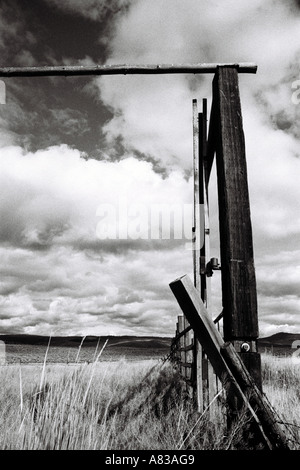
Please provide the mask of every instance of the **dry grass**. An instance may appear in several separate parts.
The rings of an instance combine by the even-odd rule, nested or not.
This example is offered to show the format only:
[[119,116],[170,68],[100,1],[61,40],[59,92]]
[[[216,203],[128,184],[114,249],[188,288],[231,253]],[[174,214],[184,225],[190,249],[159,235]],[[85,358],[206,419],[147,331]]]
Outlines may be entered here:
[[[0,449],[96,449],[100,450],[113,449],[166,449],[208,448],[211,444],[212,436],[216,437],[219,427],[208,426],[206,416],[199,417],[194,411],[192,404],[185,395],[183,384],[179,376],[170,364],[157,361],[126,362],[121,361],[114,363],[100,363],[71,366],[71,365],[22,366],[12,365],[1,368],[1,381],[7,385],[1,391],[0,401],[1,409]],[[218,441],[223,440],[223,434],[219,435]]]
[[[160,361],[144,361],[128,362],[122,360],[117,362],[95,362],[91,364],[68,365],[64,364],[24,365],[10,365],[0,368],[0,380],[3,385],[0,392],[0,449],[29,449],[36,450],[57,449],[137,450],[144,449],[155,450],[234,449],[242,447],[242,437],[247,419],[243,416],[228,436],[223,415],[224,408],[215,405],[222,399],[221,393],[211,408],[210,421],[208,412],[201,415],[195,411],[191,402],[185,395],[185,387],[178,374],[171,364]],[[263,365],[264,390],[270,401],[278,412],[281,420],[292,424],[294,447],[299,448],[300,437],[298,433],[299,415],[299,385],[300,373],[298,367],[290,361],[263,356]]]
[[282,423],[282,427],[290,440],[289,445],[294,449],[300,449],[300,359],[289,357],[281,357],[270,355],[263,355],[262,358],[263,369],[262,367],[263,377],[264,392],[269,401],[276,411],[278,416],[278,421]]

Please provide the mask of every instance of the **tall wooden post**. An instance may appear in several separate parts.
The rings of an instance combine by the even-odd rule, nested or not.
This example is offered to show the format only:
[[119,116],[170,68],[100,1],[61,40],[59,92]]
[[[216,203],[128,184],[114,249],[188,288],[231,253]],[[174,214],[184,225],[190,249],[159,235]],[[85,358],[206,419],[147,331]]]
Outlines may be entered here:
[[206,127],[207,117],[207,100],[203,98],[203,108],[201,113],[199,113],[199,201],[202,213],[201,223],[202,239],[203,237],[202,244],[200,248],[200,291],[201,297],[208,311],[210,302],[209,293],[209,280],[206,274],[206,265],[209,260],[209,228],[208,223],[209,219],[208,214],[208,200],[207,187],[204,176],[205,174],[206,152],[207,131]]
[[[184,337],[182,336],[179,341],[179,348],[180,368],[180,372],[183,377],[185,377],[185,370],[182,364],[185,362],[185,352],[183,351],[184,347]],[[184,329],[184,316],[178,316],[178,332],[181,333]]]
[[258,325],[256,281],[253,254],[252,229],[251,225],[244,137],[238,81],[238,69],[234,67],[219,67],[213,82],[213,98],[215,106],[218,141],[216,147],[216,155],[218,186],[221,263],[223,310],[224,341],[231,341],[257,385],[261,388],[261,379],[260,356],[257,351]]
[[[199,115],[199,197],[201,216],[200,225],[202,241],[200,249],[200,296],[208,312],[211,316],[211,288],[210,277],[208,276],[206,267],[210,259],[210,239],[209,216],[208,189],[208,185],[206,181],[207,143],[207,99],[202,99],[202,111]],[[215,379],[213,369],[204,350],[202,359],[204,398],[204,403],[206,407],[210,404],[214,397],[215,393]],[[210,408],[207,412],[210,413]]]
[[[193,164],[194,186],[194,205],[193,238],[193,261],[194,281],[194,285],[199,293],[201,288],[200,269],[200,243],[201,239],[200,230],[200,217],[201,219],[200,204],[199,177],[199,135],[198,112],[197,100],[193,99]],[[194,353],[195,363],[194,373],[197,407],[199,412],[203,411],[204,407],[203,392],[203,385],[202,376],[203,372],[202,363],[202,359],[203,353],[201,345],[195,334],[194,337],[194,345],[195,349]]]

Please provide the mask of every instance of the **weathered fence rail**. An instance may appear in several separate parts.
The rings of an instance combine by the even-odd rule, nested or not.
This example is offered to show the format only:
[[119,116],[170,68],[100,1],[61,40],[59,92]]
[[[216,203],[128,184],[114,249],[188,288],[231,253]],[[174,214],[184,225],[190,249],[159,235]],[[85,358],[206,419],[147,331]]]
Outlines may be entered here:
[[189,325],[186,326],[186,320],[184,316],[178,316],[175,335],[171,345],[171,356],[174,363],[179,367],[182,376],[186,382],[187,386],[191,387],[190,394],[196,388],[195,379],[196,381],[195,360],[195,344],[194,340],[192,327]]
[[209,63],[200,63],[196,64],[141,64],[137,65],[131,64],[92,65],[48,66],[14,67],[0,67],[0,77],[20,77],[53,76],[80,76],[103,75],[113,75],[148,74],[188,74],[215,73],[218,67],[221,65],[229,67],[233,66],[237,68],[240,73],[256,73],[257,69],[257,65],[252,63],[229,63],[225,64]]

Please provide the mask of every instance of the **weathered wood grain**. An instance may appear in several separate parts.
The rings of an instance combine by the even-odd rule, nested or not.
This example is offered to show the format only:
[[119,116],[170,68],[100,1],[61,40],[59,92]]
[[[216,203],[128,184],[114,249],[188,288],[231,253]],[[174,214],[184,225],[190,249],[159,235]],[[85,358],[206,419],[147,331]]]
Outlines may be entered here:
[[215,73],[219,65],[235,65],[240,73],[256,73],[257,69],[257,65],[252,63],[226,64],[206,63],[200,63],[196,64],[158,64],[154,65],[148,64],[144,65],[122,64],[83,66],[78,65],[74,66],[43,66],[21,67],[0,67],[0,77],[23,77],[46,76],[73,76],[96,75],[116,75],[121,74],[125,75],[134,74],[175,74],[182,73],[186,74],[211,73]]
[[219,214],[221,262],[223,307],[224,311],[224,340],[229,341],[236,339],[253,339],[258,338],[257,298],[251,222],[244,137],[238,81],[238,71],[233,67],[220,67],[214,79],[213,87],[214,99],[216,103],[217,123],[218,127],[217,132],[218,136],[216,157],[217,165]]

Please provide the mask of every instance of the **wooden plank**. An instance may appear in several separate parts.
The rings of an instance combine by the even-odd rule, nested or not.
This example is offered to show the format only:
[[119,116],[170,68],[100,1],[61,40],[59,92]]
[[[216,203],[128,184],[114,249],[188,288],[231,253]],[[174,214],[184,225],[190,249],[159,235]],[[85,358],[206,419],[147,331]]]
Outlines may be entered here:
[[[200,266],[200,243],[201,239],[200,228],[200,203],[199,180],[199,131],[198,108],[197,100],[195,98],[193,101],[193,165],[194,187],[194,225],[193,230],[194,234],[193,241],[193,262],[194,284],[196,289],[200,292],[201,287]],[[204,410],[202,371],[202,361],[203,353],[201,345],[196,337],[195,339],[194,362],[195,388],[196,387],[195,393],[198,411],[200,412]]]
[[175,337],[173,339],[171,345],[171,350],[179,362],[181,359],[181,352],[185,351],[186,350],[192,350],[194,346],[193,343],[185,348],[186,347],[180,347],[180,344],[183,344],[183,339],[186,334],[193,329],[192,328],[189,324],[185,329],[181,330],[180,329],[184,327],[184,318],[183,316],[179,316],[176,325]]
[[256,283],[253,254],[252,228],[251,224],[244,136],[238,82],[238,71],[234,68],[220,67],[214,79],[213,88],[218,117],[218,138],[216,159],[217,164],[220,234],[222,289],[224,319],[224,340],[245,339],[256,339],[258,335],[257,302]]
[[[207,142],[207,99],[202,99],[202,113],[199,113],[199,197],[201,208],[203,215],[201,218],[201,227],[203,243],[200,249],[200,258],[202,261],[202,265],[200,271],[200,292],[201,298],[208,312],[211,316],[211,286],[210,277],[207,277],[206,266],[210,258],[210,238],[209,215],[208,190],[208,185],[206,182],[206,174],[207,170],[206,166]],[[202,368],[203,398],[204,406],[206,409],[211,401],[212,401],[215,394],[215,381],[213,369],[206,356],[205,351],[202,351]],[[208,409],[208,414],[211,412]]]
[[239,73],[256,73],[257,69],[257,65],[252,63],[228,64],[206,63],[200,63],[196,64],[144,64],[140,65],[126,64],[99,65],[89,66],[43,66],[21,67],[0,67],[0,77],[25,77],[48,76],[74,76],[97,75],[113,75],[122,74],[126,75],[133,74],[186,74],[215,73],[217,69],[220,65],[225,65],[229,66],[234,65],[237,67]]
[[205,159],[205,157],[207,152],[207,100],[205,97],[202,101],[202,112],[203,120],[201,128],[201,139],[200,141],[201,153]]
[[214,319],[214,323],[217,324],[223,317],[223,309],[218,316]]
[[192,363],[186,362],[181,362],[180,365],[185,368],[192,368]]
[[177,338],[179,331],[179,326],[178,319],[176,325],[175,337],[172,341],[171,346],[171,358],[173,355],[173,360],[174,358],[176,362],[180,360],[179,350],[178,352],[179,347]]
[[[182,348],[180,348],[180,351],[190,351],[194,349],[194,344],[192,343],[188,345],[187,345]],[[193,361],[189,362],[189,363],[193,363],[191,362]]]
[[210,278],[207,277],[206,269],[206,265],[209,261],[210,257],[210,236],[209,217],[208,186],[205,180],[206,161],[207,139],[207,100],[203,98],[203,112],[199,114],[199,137],[200,135],[199,144],[199,199],[203,214],[200,221],[202,224],[201,228],[202,232],[203,242],[200,251],[200,257],[203,261],[205,269],[200,271],[200,295],[208,311],[210,311],[211,306],[210,291]]
[[212,364],[216,373],[227,391],[228,402],[230,406],[235,406],[233,398],[236,397],[244,404],[261,434],[261,437],[265,445],[270,449],[289,449],[286,439],[277,423],[272,410],[263,395],[255,384],[235,349],[229,343],[225,343],[207,312],[198,292],[187,275],[186,275],[170,283],[170,287],[180,306],[184,314],[188,319],[195,332],[198,339],[207,353],[209,360]]
[[179,340],[180,337],[184,336],[187,332],[192,330],[192,328],[189,324],[186,328],[179,333],[180,332],[176,333],[176,335],[174,339],[177,340],[175,341]]
[[[191,342],[192,344],[191,329],[188,327],[190,326],[188,321],[184,315],[184,328],[188,330],[184,336],[184,343],[185,363],[191,364],[191,368],[194,361],[193,360],[192,348],[190,348]],[[191,370],[188,368],[189,369],[185,369],[185,379],[187,380],[191,380],[192,376]],[[188,392],[192,399],[193,393],[193,389],[189,388]]]
[[193,223],[194,225],[193,230],[194,234],[193,241],[193,262],[194,284],[196,289],[200,290],[200,242],[201,238],[200,233],[200,203],[199,180],[199,136],[198,113],[198,109],[197,100],[194,98],[193,103],[193,186],[194,184],[193,201],[194,206],[193,215]]
[[[179,348],[178,352],[179,354],[179,358],[180,366],[184,361],[185,363],[185,354],[182,350],[182,349],[184,346],[184,337],[182,334],[179,339]],[[178,320],[179,332],[180,334],[184,329],[184,316],[178,316]],[[181,365],[180,370],[180,372],[183,377],[185,375],[185,371],[183,367]]]
[[212,167],[216,150],[217,142],[218,138],[217,134],[218,128],[217,117],[216,100],[213,94],[211,109],[209,126],[207,143],[206,152],[205,178],[206,185],[208,185]]

